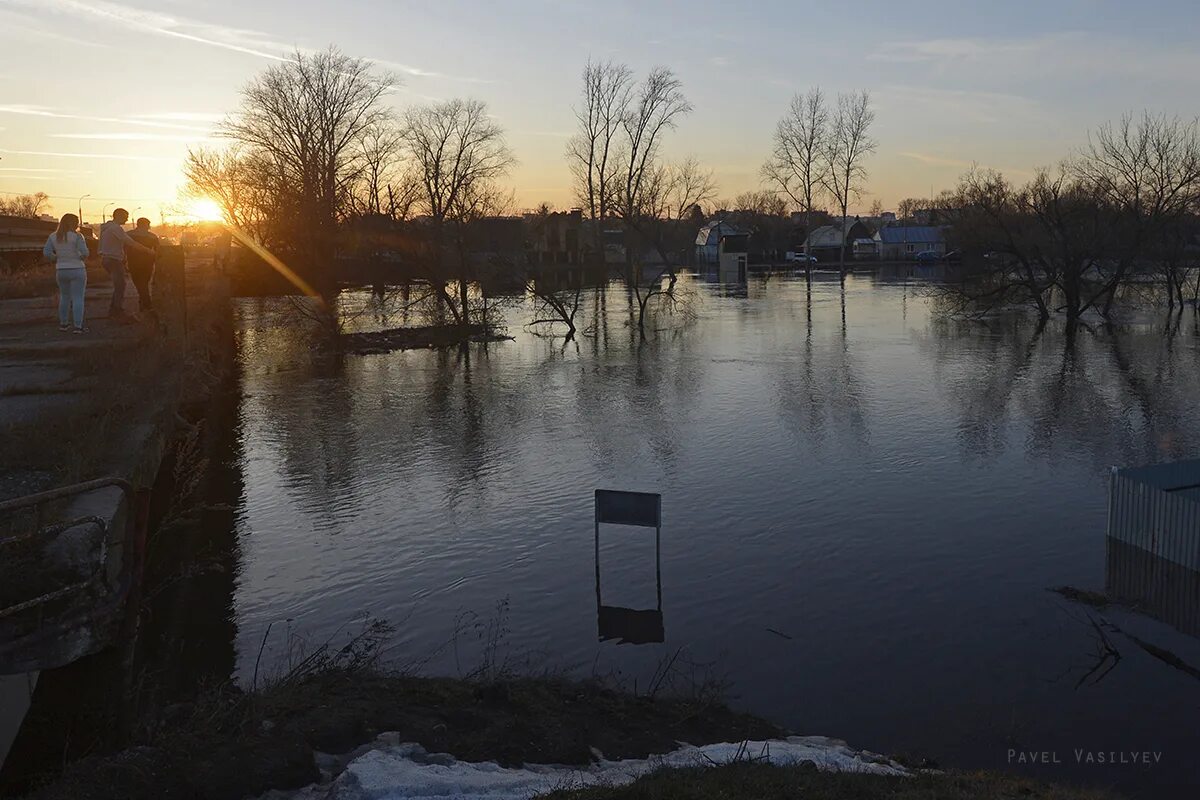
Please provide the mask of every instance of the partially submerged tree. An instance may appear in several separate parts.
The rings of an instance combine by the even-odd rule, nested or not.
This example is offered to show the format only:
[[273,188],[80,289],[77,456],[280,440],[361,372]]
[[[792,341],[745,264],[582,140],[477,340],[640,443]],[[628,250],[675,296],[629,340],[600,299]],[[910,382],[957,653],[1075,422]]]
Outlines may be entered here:
[[[958,310],[984,311],[1017,303],[1031,303],[1043,320],[1062,312],[1071,325],[1091,310],[1110,317],[1118,296],[1155,294],[1171,308],[1182,308],[1192,264],[1196,261],[1195,219],[1200,211],[1200,136],[1195,123],[1147,115],[1137,124],[1128,116],[1117,126],[1103,126],[1085,150],[1053,170],[1043,169],[1024,187],[1014,187],[996,172],[973,170],[964,177],[949,203],[955,245],[980,257],[958,284],[941,290]],[[1138,275],[1162,277],[1161,286],[1132,280]]]
[[602,227],[599,223],[611,216],[615,190],[619,180],[624,152],[619,140],[633,85],[633,73],[627,65],[610,62],[589,62],[584,67],[582,104],[575,111],[579,131],[568,141],[567,150],[568,165],[573,177],[575,194],[581,206],[596,225],[594,248],[603,259]]
[[[672,165],[662,158],[664,138],[692,108],[683,92],[680,80],[668,67],[654,67],[641,82],[635,83],[631,69],[622,64],[588,64],[584,71],[583,107],[576,111],[580,129],[567,148],[567,159],[575,179],[576,192],[600,236],[603,221],[612,218],[619,219],[624,232],[626,279],[638,304],[638,330],[644,338],[646,313],[654,305],[671,306],[676,300],[676,271],[690,238],[680,239],[680,233],[690,225],[696,208],[715,198],[715,185],[711,172],[705,171],[693,157]],[[597,239],[597,252],[603,257],[603,243]]]
[[512,199],[498,184],[515,161],[505,141],[503,128],[489,116],[485,102],[455,99],[410,109],[404,117],[403,140],[405,149],[417,177],[417,210],[428,217],[432,235],[432,258],[424,267],[426,277],[458,324],[464,327],[471,325],[469,286],[470,269],[465,244],[469,225],[482,217],[496,213]]
[[1116,124],[1103,124],[1089,139],[1089,145],[1068,164],[1072,176],[1107,214],[1110,228],[1120,235],[1113,238],[1115,263],[1105,270],[1106,285],[1103,290],[1103,309],[1106,316],[1111,309],[1117,289],[1139,260],[1149,255],[1147,249],[1157,247],[1170,235],[1169,231],[1190,215],[1200,212],[1200,126],[1195,119],[1189,121],[1146,112],[1136,123],[1132,115],[1126,115]]
[[824,187],[824,175],[828,168],[828,146],[831,135],[829,113],[822,91],[814,87],[805,94],[796,94],[792,99],[788,112],[778,121],[774,135],[772,155],[762,168],[762,176],[774,189],[790,200],[804,215],[805,237],[812,231],[812,215]]
[[870,104],[870,93],[865,90],[860,93],[839,95],[836,110],[833,114],[824,148],[824,168],[821,181],[840,212],[839,227],[842,231],[839,253],[839,269],[845,273],[845,222],[850,201],[860,196],[867,176],[864,160],[876,150],[876,143],[868,133],[875,116]]

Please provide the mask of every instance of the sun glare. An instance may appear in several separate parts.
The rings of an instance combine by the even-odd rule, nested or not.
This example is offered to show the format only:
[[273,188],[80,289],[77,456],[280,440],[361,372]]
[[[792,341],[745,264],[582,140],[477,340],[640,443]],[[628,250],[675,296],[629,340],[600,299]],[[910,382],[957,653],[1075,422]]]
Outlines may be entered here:
[[210,198],[199,198],[191,202],[188,211],[189,215],[199,221],[222,221],[223,215],[220,206]]

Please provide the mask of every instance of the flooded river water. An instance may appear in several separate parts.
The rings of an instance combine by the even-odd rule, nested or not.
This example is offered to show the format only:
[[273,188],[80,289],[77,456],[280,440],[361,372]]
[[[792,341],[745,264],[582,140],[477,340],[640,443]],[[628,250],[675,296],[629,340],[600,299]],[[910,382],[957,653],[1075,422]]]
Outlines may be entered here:
[[[1105,547],[1108,467],[1200,456],[1200,339],[1190,310],[1170,336],[1158,317],[1110,331],[1038,330],[1026,317],[952,322],[933,315],[919,283],[870,277],[814,280],[773,277],[736,291],[692,280],[695,318],[638,341],[623,288],[587,296],[586,313],[600,316],[593,333],[568,344],[522,330],[527,308],[510,310],[512,340],[451,350],[322,358],[276,302],[246,299],[238,305],[241,396],[234,455],[242,489],[235,513],[238,559],[232,602],[237,675],[279,668],[303,646],[346,635],[367,616],[396,624],[392,656],[447,675],[471,670],[499,619],[496,653],[527,665],[613,675],[644,691],[659,664],[670,657],[728,679],[734,703],[803,733],[837,736],[863,748],[1127,789],[1145,797],[1192,796],[1200,738],[1200,680],[1133,643],[1130,634],[1200,668],[1200,642],[1147,613],[1086,607],[1047,590],[1065,585],[1102,592],[1120,554]],[[592,502],[597,487],[662,493],[661,642],[599,641]],[[607,608],[658,609],[653,530],[606,528],[601,531],[601,602]],[[1095,619],[1121,657],[1110,672]],[[659,617],[651,613],[649,629],[625,633],[626,640],[655,639]],[[610,633],[632,617],[607,610]]]

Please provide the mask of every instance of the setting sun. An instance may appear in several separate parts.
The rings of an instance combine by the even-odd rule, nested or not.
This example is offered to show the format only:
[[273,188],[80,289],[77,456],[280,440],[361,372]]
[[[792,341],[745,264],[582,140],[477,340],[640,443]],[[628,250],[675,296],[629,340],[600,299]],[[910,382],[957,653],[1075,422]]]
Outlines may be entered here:
[[199,221],[223,221],[223,214],[221,208],[215,201],[209,198],[197,198],[191,202],[188,208],[188,215]]

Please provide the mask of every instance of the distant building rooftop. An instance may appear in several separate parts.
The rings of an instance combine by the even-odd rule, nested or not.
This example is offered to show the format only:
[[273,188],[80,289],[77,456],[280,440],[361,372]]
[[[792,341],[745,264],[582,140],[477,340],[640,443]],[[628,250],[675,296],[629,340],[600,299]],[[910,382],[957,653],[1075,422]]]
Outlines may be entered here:
[[944,238],[942,229],[934,226],[913,226],[893,225],[880,228],[877,235],[879,241],[886,244],[897,244],[915,242],[941,242]]

